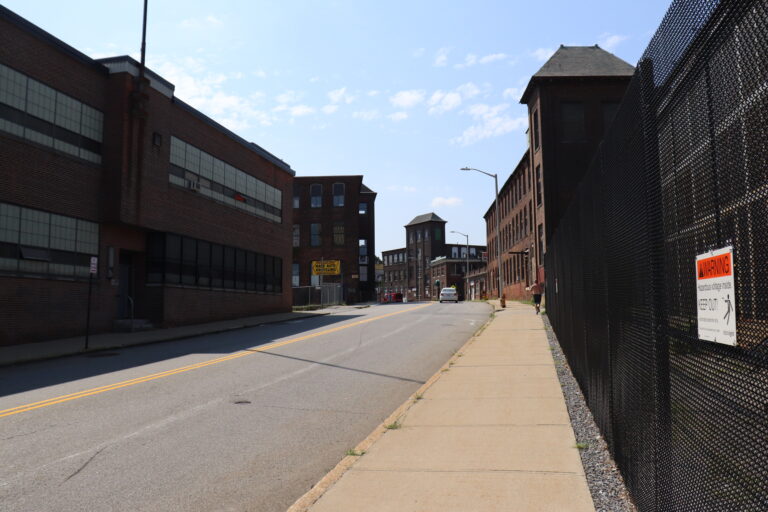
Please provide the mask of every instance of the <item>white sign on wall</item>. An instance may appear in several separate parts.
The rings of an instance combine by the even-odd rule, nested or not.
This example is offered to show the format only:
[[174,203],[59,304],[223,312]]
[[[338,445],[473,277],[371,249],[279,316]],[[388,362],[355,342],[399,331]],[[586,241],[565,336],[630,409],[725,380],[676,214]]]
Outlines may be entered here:
[[700,339],[734,346],[737,345],[736,334],[736,296],[734,282],[734,273],[733,248],[729,246],[696,256],[696,274],[698,325],[698,335]]

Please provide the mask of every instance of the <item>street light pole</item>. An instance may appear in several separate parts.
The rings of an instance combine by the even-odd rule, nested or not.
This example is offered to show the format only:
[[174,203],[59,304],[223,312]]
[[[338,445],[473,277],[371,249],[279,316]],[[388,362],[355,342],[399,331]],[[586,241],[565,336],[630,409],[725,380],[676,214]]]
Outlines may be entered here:
[[475,171],[494,178],[495,184],[495,212],[496,234],[496,241],[498,268],[497,270],[498,274],[498,297],[501,301],[503,287],[501,267],[501,255],[499,211],[499,204],[498,181],[497,174],[493,174],[474,168],[464,167],[459,170],[466,171]]
[[468,283],[469,261],[469,235],[461,232],[455,231],[449,231],[452,233],[459,234],[465,236],[466,242],[466,251],[465,255],[466,261],[466,265],[464,275],[464,293],[465,301],[467,300],[468,290]]

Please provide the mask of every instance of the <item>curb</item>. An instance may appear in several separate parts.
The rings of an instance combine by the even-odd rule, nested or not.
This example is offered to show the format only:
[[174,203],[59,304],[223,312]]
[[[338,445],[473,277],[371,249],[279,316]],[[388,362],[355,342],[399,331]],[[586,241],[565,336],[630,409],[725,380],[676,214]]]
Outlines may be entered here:
[[[424,384],[393,412],[362,441],[353,449],[358,453],[366,451],[387,432],[386,426],[400,420],[416,401],[416,396],[421,395],[434,384],[468,346],[475,342],[477,338],[496,317],[492,314],[496,312],[495,308],[489,314],[488,320],[481,326],[475,332],[466,343],[459,348]],[[305,494],[299,498],[285,512],[307,512],[343,475],[361,457],[347,455]]]

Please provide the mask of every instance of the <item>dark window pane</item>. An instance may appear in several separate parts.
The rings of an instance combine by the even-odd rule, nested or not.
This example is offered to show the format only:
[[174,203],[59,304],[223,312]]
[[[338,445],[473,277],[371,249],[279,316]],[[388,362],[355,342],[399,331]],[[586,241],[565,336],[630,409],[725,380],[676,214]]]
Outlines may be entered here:
[[246,251],[242,250],[236,250],[236,289],[246,289]]
[[265,279],[265,255],[257,253],[256,258],[256,291],[264,291],[266,286]]
[[165,282],[168,283],[178,284],[180,281],[181,257],[181,237],[177,235],[167,234],[166,236],[165,251]]
[[581,142],[586,140],[585,122],[584,113],[584,105],[579,102],[563,102],[561,105],[561,125],[562,133],[561,142]]
[[274,291],[278,293],[282,292],[282,258],[275,258],[275,287]]
[[197,250],[197,240],[185,237],[182,242],[182,268],[181,272],[182,276],[181,280],[183,284],[192,285],[196,284],[196,272]]
[[209,242],[199,241],[198,244],[197,263],[198,285],[208,287],[211,283],[211,245]]
[[271,256],[264,255],[265,263],[265,291],[272,292],[274,288],[274,258]]
[[149,233],[147,243],[147,283],[159,283],[163,282],[164,252],[165,252],[164,245],[165,235],[162,233]]
[[248,252],[246,255],[246,288],[252,291],[256,289],[256,254],[252,252]]
[[224,262],[223,287],[226,289],[233,289],[235,285],[235,256],[236,252],[234,248],[228,247],[224,247]]
[[224,263],[223,246],[216,244],[211,244],[211,283],[212,287],[219,288],[223,288],[223,281]]

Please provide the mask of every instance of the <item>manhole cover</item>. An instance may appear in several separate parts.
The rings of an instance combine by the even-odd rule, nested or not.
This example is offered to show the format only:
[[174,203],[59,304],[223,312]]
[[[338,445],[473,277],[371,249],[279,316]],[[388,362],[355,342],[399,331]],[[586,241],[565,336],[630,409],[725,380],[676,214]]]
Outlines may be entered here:
[[233,403],[235,404],[248,404],[252,403],[248,400],[238,400]]

